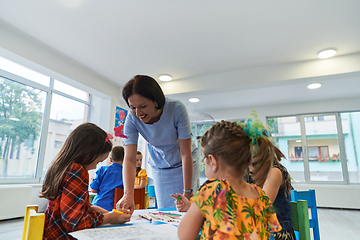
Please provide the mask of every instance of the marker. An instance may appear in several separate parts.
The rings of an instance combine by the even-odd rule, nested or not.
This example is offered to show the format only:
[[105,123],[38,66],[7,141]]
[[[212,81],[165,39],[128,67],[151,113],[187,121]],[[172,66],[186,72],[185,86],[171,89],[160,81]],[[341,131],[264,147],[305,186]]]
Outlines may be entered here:
[[179,217],[183,215],[171,213],[161,212],[159,212],[159,214],[166,215],[175,216]]
[[111,211],[119,214],[126,214],[124,212],[116,210],[117,209],[114,209]]
[[179,196],[177,196],[176,204],[177,202],[178,204],[179,198]]

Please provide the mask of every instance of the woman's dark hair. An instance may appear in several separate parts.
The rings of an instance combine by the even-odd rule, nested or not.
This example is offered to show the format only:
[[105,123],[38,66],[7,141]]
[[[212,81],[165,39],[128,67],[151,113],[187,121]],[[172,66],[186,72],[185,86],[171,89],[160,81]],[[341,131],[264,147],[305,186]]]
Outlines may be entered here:
[[71,164],[76,163],[80,164],[84,166],[91,164],[94,160],[102,154],[111,152],[112,146],[110,142],[106,141],[107,133],[96,125],[91,123],[85,123],[80,125],[71,132],[54,161],[48,170],[40,193],[40,197],[52,200],[57,197],[66,171]]
[[165,97],[163,92],[160,86],[157,82],[156,80],[149,76],[143,75],[136,75],[130,80],[129,80],[123,88],[122,93],[123,98],[126,102],[129,107],[129,104],[128,99],[131,95],[136,94],[138,94],[146,98],[156,102],[158,104],[156,108],[159,109],[163,108],[163,107],[165,103]]

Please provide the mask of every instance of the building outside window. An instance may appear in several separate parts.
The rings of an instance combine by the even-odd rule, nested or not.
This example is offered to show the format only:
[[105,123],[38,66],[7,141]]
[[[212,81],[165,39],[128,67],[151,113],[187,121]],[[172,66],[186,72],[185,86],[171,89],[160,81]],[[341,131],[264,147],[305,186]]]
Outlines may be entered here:
[[286,157],[282,162],[289,171],[294,182],[341,182],[345,184],[352,183],[360,183],[359,160],[358,154],[360,150],[360,112],[349,112],[347,113],[319,114],[284,117],[267,118],[268,124],[271,130],[271,136]]

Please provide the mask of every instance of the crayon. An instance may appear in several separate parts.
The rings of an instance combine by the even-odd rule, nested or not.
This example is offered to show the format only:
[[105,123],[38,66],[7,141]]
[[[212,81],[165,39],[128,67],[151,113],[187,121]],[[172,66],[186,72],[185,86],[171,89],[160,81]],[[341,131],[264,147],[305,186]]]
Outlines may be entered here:
[[114,209],[111,211],[119,214],[126,214],[124,212],[116,210],[117,209]]
[[179,198],[179,196],[177,196],[176,204],[177,202],[178,204]]

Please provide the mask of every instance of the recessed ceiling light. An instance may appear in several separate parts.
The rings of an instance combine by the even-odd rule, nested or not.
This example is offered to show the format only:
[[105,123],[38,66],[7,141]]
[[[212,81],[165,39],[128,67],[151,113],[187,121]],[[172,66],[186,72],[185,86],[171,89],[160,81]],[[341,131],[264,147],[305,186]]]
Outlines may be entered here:
[[321,87],[321,84],[319,83],[313,83],[311,84],[310,84],[307,86],[309,90],[310,89],[316,89]]
[[159,78],[161,81],[171,81],[172,79],[173,78],[169,75],[160,75]]
[[9,120],[15,121],[19,121],[21,119],[15,118],[9,118]]
[[318,57],[321,59],[325,59],[333,57],[336,53],[336,50],[334,49],[325,49],[327,50],[322,50],[324,51],[319,52]]
[[189,102],[195,103],[200,101],[199,98],[191,98],[190,97]]

